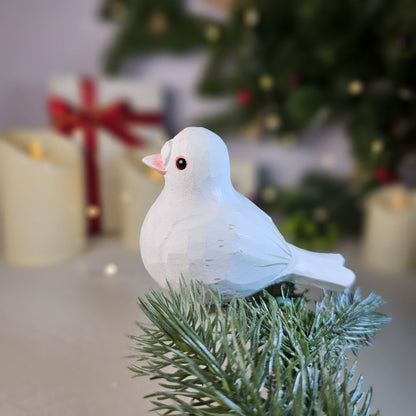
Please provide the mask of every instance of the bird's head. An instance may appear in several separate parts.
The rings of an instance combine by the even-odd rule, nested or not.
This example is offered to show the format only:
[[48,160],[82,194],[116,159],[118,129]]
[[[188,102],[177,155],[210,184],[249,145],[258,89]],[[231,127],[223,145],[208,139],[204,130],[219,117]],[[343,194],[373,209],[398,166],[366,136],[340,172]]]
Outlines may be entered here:
[[143,158],[143,162],[147,165],[165,176],[166,185],[171,185],[175,187],[190,189],[199,188],[205,183],[214,184],[218,186],[230,184],[230,172],[228,151],[226,145],[219,136],[209,130],[199,127],[188,127],[183,130],[172,139],[165,143],[161,150],[161,153],[147,156]]

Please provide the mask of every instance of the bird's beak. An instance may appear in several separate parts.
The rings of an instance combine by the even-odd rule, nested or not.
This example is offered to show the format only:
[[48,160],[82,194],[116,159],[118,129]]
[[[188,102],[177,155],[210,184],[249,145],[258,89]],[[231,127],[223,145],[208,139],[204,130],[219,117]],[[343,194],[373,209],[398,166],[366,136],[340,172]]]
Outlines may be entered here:
[[147,156],[142,159],[143,163],[144,163],[151,168],[163,175],[165,175],[166,171],[162,158],[162,156],[159,152],[159,154],[154,154]]

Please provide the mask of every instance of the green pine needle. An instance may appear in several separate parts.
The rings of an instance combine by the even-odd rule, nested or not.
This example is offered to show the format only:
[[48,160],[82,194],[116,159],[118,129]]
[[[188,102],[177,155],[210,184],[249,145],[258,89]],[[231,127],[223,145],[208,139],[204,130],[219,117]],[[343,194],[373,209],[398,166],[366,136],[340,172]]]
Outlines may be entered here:
[[346,355],[347,349],[356,353],[360,348],[370,345],[380,325],[389,321],[387,317],[375,311],[384,303],[375,293],[362,300],[358,290],[354,293],[345,292],[339,293],[325,292],[312,309],[305,296],[288,297],[284,289],[280,297],[275,297],[265,291],[255,298],[224,300],[219,294],[207,290],[198,282],[185,283],[181,280],[179,292],[170,287],[166,293],[153,291],[137,301],[151,323],[146,325],[138,323],[142,334],[130,337],[134,342],[134,362],[129,368],[137,375],[159,380],[160,390],[147,396],[154,405],[154,410],[163,415],[272,415],[315,416],[322,415],[368,416],[372,393],[371,389],[365,394],[361,392],[362,376],[354,382],[355,364],[350,367]]

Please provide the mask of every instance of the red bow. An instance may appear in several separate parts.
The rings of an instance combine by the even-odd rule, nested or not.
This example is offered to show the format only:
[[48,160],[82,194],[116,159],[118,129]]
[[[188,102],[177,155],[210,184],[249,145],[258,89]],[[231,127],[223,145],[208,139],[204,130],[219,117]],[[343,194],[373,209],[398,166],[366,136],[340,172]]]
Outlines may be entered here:
[[145,141],[137,135],[132,134],[129,130],[130,125],[133,123],[154,125],[160,123],[161,119],[160,114],[150,113],[136,113],[131,110],[127,103],[120,101],[101,108],[84,108],[78,109],[59,97],[50,97],[48,105],[49,113],[52,119],[52,123],[57,130],[66,135],[71,135],[74,131],[79,129],[83,130],[101,128],[111,133],[120,141],[128,146],[141,146],[145,144]]
[[53,126],[60,132],[70,137],[75,130],[81,130],[84,134],[84,147],[86,172],[87,202],[89,211],[89,231],[93,233],[101,231],[101,204],[99,190],[99,180],[98,167],[96,159],[97,149],[97,129],[101,128],[107,131],[117,140],[129,147],[137,147],[142,146],[146,143],[141,137],[131,132],[129,128],[133,124],[159,125],[161,121],[160,113],[150,113],[134,112],[126,102],[119,101],[104,107],[97,107],[96,102],[96,83],[90,78],[83,78],[80,83],[80,91],[82,104],[82,108],[77,108],[62,98],[57,96],[49,98],[48,109]]

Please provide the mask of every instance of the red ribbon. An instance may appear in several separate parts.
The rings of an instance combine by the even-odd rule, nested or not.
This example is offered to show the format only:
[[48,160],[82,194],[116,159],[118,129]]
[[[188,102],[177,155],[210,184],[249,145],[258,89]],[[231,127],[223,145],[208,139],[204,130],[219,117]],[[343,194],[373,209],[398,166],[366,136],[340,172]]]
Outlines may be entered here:
[[53,96],[48,100],[48,109],[53,126],[60,132],[70,137],[75,130],[81,129],[84,134],[84,152],[86,183],[86,196],[88,207],[96,207],[95,215],[89,216],[88,227],[90,233],[96,233],[101,231],[102,211],[99,187],[99,168],[97,162],[98,143],[97,136],[98,127],[107,131],[117,140],[129,147],[140,147],[146,143],[140,136],[132,134],[129,127],[133,124],[159,125],[162,119],[160,113],[145,113],[133,111],[125,101],[119,101],[104,107],[97,107],[97,86],[94,80],[88,77],[80,80],[80,91],[82,107],[76,108],[61,97]]

